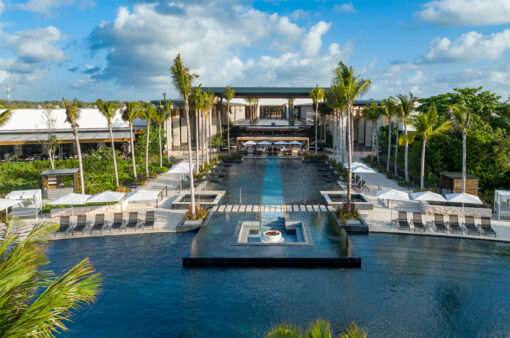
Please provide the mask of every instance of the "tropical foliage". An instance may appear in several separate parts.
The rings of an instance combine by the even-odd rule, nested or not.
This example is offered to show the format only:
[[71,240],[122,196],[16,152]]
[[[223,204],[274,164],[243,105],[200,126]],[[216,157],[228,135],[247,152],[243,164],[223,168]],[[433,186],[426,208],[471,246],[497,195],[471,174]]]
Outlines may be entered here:
[[[307,330],[304,330],[292,324],[280,324],[273,328],[267,335],[268,338],[300,338],[304,337],[311,338],[328,338],[333,337],[333,333],[331,331],[331,326],[329,322],[321,319],[311,323]],[[341,338],[364,338],[368,336],[362,329],[358,327],[356,323],[352,322],[340,335]]]
[[33,228],[26,238],[20,239],[18,234],[25,224],[12,218],[6,221],[6,228],[0,238],[0,337],[20,337],[24,336],[49,337],[67,330],[66,322],[70,321],[70,316],[84,305],[89,305],[95,301],[102,282],[101,276],[97,274],[89,260],[85,259],[67,271],[57,276],[51,271],[42,268],[49,263],[44,253],[44,243],[49,240],[50,233],[58,229],[56,224],[47,223]]

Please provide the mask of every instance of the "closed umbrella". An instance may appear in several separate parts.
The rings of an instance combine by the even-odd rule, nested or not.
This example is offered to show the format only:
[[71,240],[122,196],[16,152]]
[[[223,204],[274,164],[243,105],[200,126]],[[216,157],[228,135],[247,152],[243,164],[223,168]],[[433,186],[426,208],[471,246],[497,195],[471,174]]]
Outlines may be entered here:
[[[376,195],[377,199],[383,200],[394,201],[408,201],[409,199],[409,195],[407,192],[401,191],[394,189],[388,189],[390,190],[386,190],[378,191]],[[390,223],[392,219],[392,208],[390,208],[391,212],[390,217]]]
[[420,192],[410,193],[411,199],[417,201],[430,201],[441,202],[445,202],[446,200],[442,195],[428,191],[422,191]]

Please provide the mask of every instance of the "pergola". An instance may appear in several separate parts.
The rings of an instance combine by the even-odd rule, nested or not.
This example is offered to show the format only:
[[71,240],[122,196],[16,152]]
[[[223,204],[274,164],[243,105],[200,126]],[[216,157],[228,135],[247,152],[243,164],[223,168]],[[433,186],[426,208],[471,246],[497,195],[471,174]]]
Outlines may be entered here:
[[236,148],[238,152],[239,150],[239,142],[246,142],[248,141],[259,142],[265,141],[270,142],[276,142],[281,141],[290,142],[295,141],[302,142],[306,142],[307,153],[308,151],[309,153],[309,138],[307,137],[293,136],[245,136],[241,137],[237,137],[236,142]]

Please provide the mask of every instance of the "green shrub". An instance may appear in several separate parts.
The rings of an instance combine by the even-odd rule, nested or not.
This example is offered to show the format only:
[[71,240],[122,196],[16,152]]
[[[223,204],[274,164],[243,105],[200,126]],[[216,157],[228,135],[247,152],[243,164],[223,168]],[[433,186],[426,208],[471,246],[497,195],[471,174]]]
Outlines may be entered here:
[[360,215],[354,204],[351,204],[351,210],[348,210],[347,204],[345,203],[344,203],[341,209],[336,209],[335,213],[342,223],[343,224],[345,225],[347,220],[355,220],[360,218]]
[[195,215],[192,214],[191,210],[192,210],[190,205],[188,208],[188,210],[185,215],[185,220],[204,220],[208,215],[208,210],[205,208],[204,208],[197,204],[195,207]]

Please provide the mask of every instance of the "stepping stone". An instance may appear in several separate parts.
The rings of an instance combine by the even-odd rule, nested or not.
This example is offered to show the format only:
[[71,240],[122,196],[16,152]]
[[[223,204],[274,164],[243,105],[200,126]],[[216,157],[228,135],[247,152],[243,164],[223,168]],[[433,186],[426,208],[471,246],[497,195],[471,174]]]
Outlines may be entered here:
[[233,206],[232,212],[239,212],[239,205],[234,205],[236,206]]
[[331,206],[329,206],[327,207],[330,212],[334,212],[336,210]]
[[246,205],[241,205],[239,209],[239,212],[244,212],[242,213],[246,212]]
[[299,206],[297,205],[293,205],[293,208],[294,212],[299,212]]
[[259,212],[260,210],[260,206],[258,205],[253,205],[253,212]]
[[320,205],[320,210],[326,212],[327,210],[326,206],[322,205]]
[[218,212],[219,211],[220,212],[224,212],[226,207],[226,205],[223,205],[219,206]]
[[313,211],[318,212],[319,210],[317,205],[313,205]]
[[253,205],[247,205],[246,208],[245,212],[252,212]]
[[228,205],[225,210],[226,213],[227,211],[227,213],[232,211],[232,205]]
[[218,207],[216,206],[214,206],[211,210],[211,212],[216,212]]
[[301,212],[306,212],[306,208],[305,205],[300,205],[299,207]]

